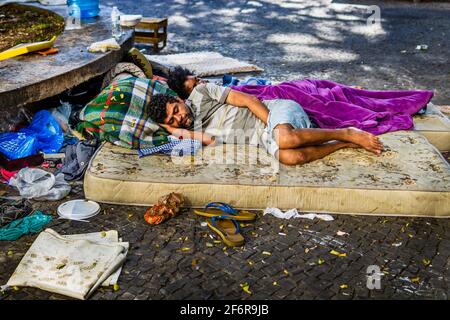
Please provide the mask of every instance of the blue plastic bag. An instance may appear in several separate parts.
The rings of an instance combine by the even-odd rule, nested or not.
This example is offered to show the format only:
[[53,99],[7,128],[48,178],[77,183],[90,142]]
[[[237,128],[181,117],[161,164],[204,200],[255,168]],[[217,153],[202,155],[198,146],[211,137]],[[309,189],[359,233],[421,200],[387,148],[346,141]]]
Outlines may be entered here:
[[56,119],[52,116],[50,112],[46,110],[42,110],[35,114],[29,127],[21,129],[17,132],[11,132],[0,134],[0,152],[4,154],[7,158],[11,160],[26,157],[37,153],[41,151],[45,153],[56,153],[61,149],[64,139],[64,135],[62,130]]

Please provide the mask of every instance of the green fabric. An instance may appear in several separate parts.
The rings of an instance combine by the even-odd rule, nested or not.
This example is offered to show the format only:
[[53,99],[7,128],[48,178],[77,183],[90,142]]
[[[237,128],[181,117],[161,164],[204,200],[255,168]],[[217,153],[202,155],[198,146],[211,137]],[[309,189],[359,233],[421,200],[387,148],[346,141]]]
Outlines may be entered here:
[[32,233],[36,233],[42,230],[45,225],[52,221],[52,216],[43,214],[41,211],[37,211],[31,215],[24,218],[18,219],[1,228],[0,229],[0,240],[4,240],[11,241],[19,239],[21,236]]
[[131,149],[138,149],[147,148],[164,144],[168,142],[168,133],[148,117],[145,106],[150,102],[152,95],[160,93],[176,96],[175,92],[170,89],[161,82],[142,78],[129,77],[112,83],[101,91],[100,94],[87,104],[80,114],[80,122],[77,127],[78,132],[84,131],[93,135],[103,141],[108,141],[114,144]]

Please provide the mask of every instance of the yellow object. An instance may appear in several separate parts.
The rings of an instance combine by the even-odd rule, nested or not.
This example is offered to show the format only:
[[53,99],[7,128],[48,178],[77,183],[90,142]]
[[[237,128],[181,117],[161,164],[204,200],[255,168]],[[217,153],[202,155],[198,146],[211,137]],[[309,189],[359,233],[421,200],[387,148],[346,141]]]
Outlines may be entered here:
[[53,36],[51,40],[39,42],[20,44],[0,53],[0,61],[31,52],[51,48],[53,45],[53,43],[57,36]]

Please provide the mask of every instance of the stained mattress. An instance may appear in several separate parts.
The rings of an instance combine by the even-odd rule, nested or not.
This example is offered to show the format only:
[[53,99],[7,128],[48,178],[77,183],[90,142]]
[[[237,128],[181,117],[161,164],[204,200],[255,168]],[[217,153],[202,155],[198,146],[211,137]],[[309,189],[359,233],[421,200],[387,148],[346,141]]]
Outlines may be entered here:
[[429,104],[426,113],[422,115],[418,115],[414,116],[414,130],[420,133],[426,137],[428,141],[441,151],[450,151],[450,122],[449,118],[440,111],[437,107],[432,104]]
[[118,204],[151,205],[160,197],[170,192],[179,192],[185,195],[190,206],[200,207],[211,201],[225,201],[239,208],[260,209],[270,206],[286,209],[294,207],[306,212],[317,212],[384,215],[450,217],[450,167],[437,150],[422,136],[415,132],[400,131],[379,136],[385,145],[385,150],[381,156],[375,156],[362,149],[342,149],[322,159],[300,166],[287,166],[279,164],[262,149],[246,145],[225,145],[205,148],[195,156],[175,157],[156,155],[140,158],[135,151],[121,148],[108,143],[103,144],[91,161],[85,176],[84,186],[86,198],[101,202]]

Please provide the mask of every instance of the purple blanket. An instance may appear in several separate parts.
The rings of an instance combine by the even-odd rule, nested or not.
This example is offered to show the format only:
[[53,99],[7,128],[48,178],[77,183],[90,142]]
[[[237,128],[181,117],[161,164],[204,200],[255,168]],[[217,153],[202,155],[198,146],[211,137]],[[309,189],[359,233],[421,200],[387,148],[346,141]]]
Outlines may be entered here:
[[376,134],[380,134],[391,131],[411,129],[413,125],[412,115],[416,113],[430,101],[433,96],[433,91],[421,90],[372,91],[353,88],[331,81],[306,79],[304,80],[296,80],[268,86],[254,85],[232,86],[232,89],[256,96],[261,100],[286,99],[293,100],[300,104],[314,122],[321,128],[334,128],[355,127]]

